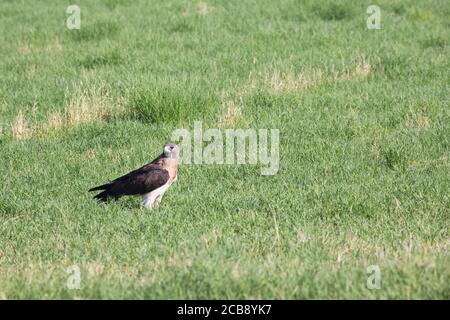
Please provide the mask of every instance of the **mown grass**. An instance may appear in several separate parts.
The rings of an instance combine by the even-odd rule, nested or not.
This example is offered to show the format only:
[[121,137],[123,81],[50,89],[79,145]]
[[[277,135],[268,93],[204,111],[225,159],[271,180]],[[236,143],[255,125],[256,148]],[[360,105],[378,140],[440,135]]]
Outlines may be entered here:
[[[0,59],[0,298],[296,298],[450,299],[448,176],[449,28],[450,5],[445,1],[378,1],[382,14],[382,30],[366,29],[368,1],[162,1],[78,1],[82,14],[81,30],[68,30],[65,25],[67,2],[37,1],[1,1],[0,10],[2,31]],[[261,176],[259,165],[181,165],[178,181],[167,193],[159,210],[149,211],[140,207],[140,200],[132,198],[106,205],[96,204],[86,190],[154,159],[176,128],[192,128],[195,120],[203,121],[203,128],[278,128],[280,132],[280,170],[276,176]],[[68,290],[66,269],[74,264],[81,268],[81,290]],[[366,287],[369,265],[381,267],[381,289],[371,290]]]

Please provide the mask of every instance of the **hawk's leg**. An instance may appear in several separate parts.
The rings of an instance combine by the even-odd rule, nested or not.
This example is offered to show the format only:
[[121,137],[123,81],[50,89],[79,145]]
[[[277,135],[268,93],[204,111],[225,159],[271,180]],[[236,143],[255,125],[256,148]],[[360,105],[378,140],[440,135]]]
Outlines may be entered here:
[[148,193],[143,195],[143,204],[145,208],[158,208],[164,194],[168,187],[168,184],[167,184],[154,190]]
[[146,208],[158,208],[162,199],[163,195],[164,194],[158,194],[150,193],[143,196],[143,206]]
[[153,208],[158,208],[162,200],[163,195],[158,195],[160,196],[157,196],[153,204]]
[[151,193],[148,194],[145,194],[143,197],[143,206],[146,208],[152,208],[155,200],[154,194],[153,197]]

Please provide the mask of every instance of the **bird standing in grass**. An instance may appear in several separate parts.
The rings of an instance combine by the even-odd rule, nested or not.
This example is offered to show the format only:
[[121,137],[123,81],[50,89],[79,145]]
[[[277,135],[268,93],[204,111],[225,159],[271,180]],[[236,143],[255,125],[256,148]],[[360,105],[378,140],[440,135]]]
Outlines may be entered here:
[[116,200],[125,195],[141,195],[143,198],[143,204],[145,208],[157,208],[159,205],[165,192],[177,178],[177,168],[179,157],[179,149],[178,145],[172,143],[164,144],[163,153],[151,162],[137,169],[106,184],[95,187],[88,191],[93,191],[101,190],[103,191],[93,197],[104,203],[110,199]]

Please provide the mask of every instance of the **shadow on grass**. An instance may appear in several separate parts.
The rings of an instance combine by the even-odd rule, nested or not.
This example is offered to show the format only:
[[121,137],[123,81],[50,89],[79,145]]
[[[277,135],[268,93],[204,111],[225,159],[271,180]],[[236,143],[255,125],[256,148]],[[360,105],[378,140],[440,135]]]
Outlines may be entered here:
[[93,69],[97,67],[118,65],[122,63],[123,59],[121,55],[120,55],[118,51],[113,51],[104,54],[93,56],[89,56],[79,61],[79,65],[84,68],[89,69]]
[[338,21],[352,18],[354,16],[355,12],[353,8],[350,4],[341,2],[333,2],[328,5],[315,6],[313,10],[322,20],[329,21]]
[[132,96],[127,106],[128,110],[127,115],[128,119],[135,119],[145,123],[160,124],[170,124],[172,125],[190,121],[206,119],[213,116],[218,105],[218,101],[216,96],[199,88],[192,87],[170,86],[158,86],[139,90]]
[[119,33],[119,27],[116,22],[106,21],[98,21],[92,24],[84,25],[78,30],[71,30],[67,31],[68,35],[75,41],[90,41],[94,40],[96,41],[101,40],[107,38],[111,38],[115,36]]

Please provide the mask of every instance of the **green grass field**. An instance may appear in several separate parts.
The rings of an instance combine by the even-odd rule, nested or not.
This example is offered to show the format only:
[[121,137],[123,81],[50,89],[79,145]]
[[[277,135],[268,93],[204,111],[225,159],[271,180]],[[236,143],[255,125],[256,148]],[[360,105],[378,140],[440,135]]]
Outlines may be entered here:
[[[390,0],[364,1],[240,1],[99,1],[3,0],[0,4],[0,196],[0,298],[13,299],[205,298],[270,299],[450,299],[449,207],[450,5],[448,1]],[[192,129],[194,121],[203,121],[203,128],[276,128],[280,130],[280,171],[274,176],[261,176],[260,165],[180,165],[178,181],[170,188],[158,210],[142,209],[140,198],[129,198],[105,205],[97,204],[87,190],[153,160],[177,128]],[[73,3],[81,7],[81,29],[68,30],[66,8]],[[367,6],[374,4],[381,8],[381,30],[367,29]],[[381,289],[367,289],[368,267],[375,265],[381,270]],[[81,268],[81,289],[67,288],[70,266]]]

